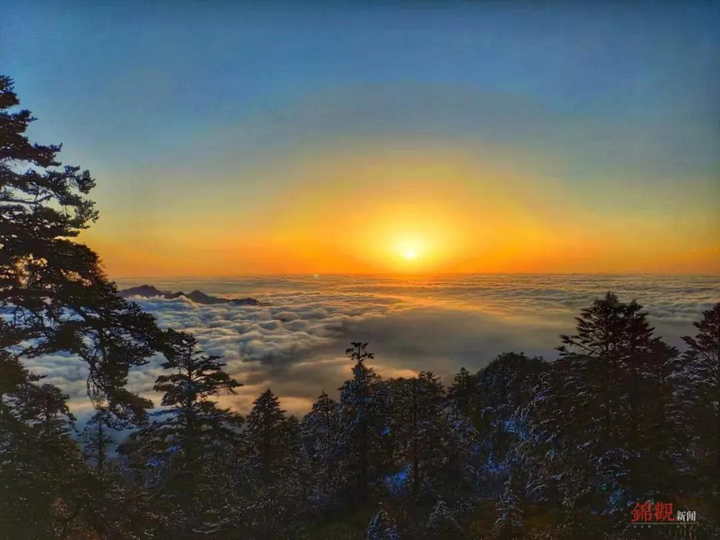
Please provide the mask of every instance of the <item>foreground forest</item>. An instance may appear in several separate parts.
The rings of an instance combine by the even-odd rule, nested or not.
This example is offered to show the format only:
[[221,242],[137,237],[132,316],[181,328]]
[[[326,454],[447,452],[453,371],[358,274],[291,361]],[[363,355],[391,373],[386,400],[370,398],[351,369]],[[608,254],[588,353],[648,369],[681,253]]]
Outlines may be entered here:
[[[285,414],[271,389],[259,395],[247,417],[219,407],[216,397],[232,393],[242,384],[224,371],[222,359],[204,354],[191,334],[158,328],[154,318],[118,295],[94,252],[74,239],[98,217],[88,195],[95,183],[89,173],[56,160],[61,147],[33,144],[24,136],[32,115],[18,106],[11,79],[0,76],[0,480],[0,537],[14,539],[393,539],[720,538],[720,304],[706,311],[680,352],[655,335],[641,306],[608,293],[580,313],[574,334],[559,337],[558,358],[550,362],[516,353],[504,353],[475,374],[462,369],[447,386],[428,371],[411,378],[384,378],[372,368],[374,358],[367,343],[352,343],[346,354],[353,374],[341,387],[337,401],[323,392],[302,420]],[[89,367],[88,396],[97,411],[79,435],[62,391],[27,370],[22,360],[60,352],[77,358]],[[696,511],[697,524],[643,529],[632,522],[637,503],[672,503],[674,511]],[[163,399],[158,405],[127,390],[128,374],[157,356],[164,357],[163,371],[154,386]]]

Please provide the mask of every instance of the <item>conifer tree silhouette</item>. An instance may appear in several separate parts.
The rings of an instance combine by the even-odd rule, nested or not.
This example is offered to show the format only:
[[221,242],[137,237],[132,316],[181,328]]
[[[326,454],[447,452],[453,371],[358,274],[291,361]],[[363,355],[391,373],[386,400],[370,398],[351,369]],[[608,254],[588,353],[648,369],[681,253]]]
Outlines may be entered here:
[[92,397],[107,401],[109,409],[118,416],[130,419],[141,418],[150,403],[126,389],[128,373],[132,367],[145,364],[156,348],[159,331],[152,316],[142,311],[140,307],[119,298],[114,284],[107,279],[96,252],[76,241],[78,234],[96,220],[98,215],[88,195],[96,184],[90,173],[73,166],[63,166],[57,158],[62,146],[32,144],[25,134],[33,118],[28,110],[10,111],[19,104],[10,77],[0,75],[0,246],[0,308],[11,316],[0,319],[0,347],[17,349],[21,357],[40,357],[45,354],[64,351],[86,362],[89,368],[88,388]]

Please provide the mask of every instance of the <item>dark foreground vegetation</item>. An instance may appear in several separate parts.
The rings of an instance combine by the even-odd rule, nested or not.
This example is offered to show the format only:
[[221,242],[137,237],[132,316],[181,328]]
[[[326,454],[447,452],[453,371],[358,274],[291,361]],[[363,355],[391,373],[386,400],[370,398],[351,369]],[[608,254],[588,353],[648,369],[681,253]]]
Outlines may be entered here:
[[[59,147],[31,144],[25,136],[31,114],[13,108],[18,104],[10,78],[0,77],[0,537],[14,539],[411,539],[502,539],[719,538],[720,509],[720,304],[707,311],[681,353],[655,336],[640,305],[622,302],[609,293],[579,314],[575,335],[560,337],[559,357],[551,362],[514,353],[503,354],[475,374],[462,369],[448,387],[428,371],[411,378],[383,379],[372,369],[373,357],[365,343],[353,343],[347,352],[353,375],[339,390],[338,402],[323,392],[304,419],[286,415],[270,389],[258,397],[246,418],[218,406],[216,396],[233,392],[241,384],[224,372],[221,359],[203,354],[192,335],[157,328],[154,318],[120,296],[102,270],[96,253],[73,239],[98,216],[87,196],[95,183],[89,174],[57,162]],[[74,419],[60,390],[23,368],[23,360],[60,352],[79,358],[89,367],[88,394],[96,410],[80,438],[75,436]],[[648,502],[696,512],[697,525],[640,528],[631,523],[637,504]],[[129,372],[158,354],[166,359],[154,389],[163,396],[161,409],[126,388]],[[118,430],[131,428],[131,435],[122,438]]]

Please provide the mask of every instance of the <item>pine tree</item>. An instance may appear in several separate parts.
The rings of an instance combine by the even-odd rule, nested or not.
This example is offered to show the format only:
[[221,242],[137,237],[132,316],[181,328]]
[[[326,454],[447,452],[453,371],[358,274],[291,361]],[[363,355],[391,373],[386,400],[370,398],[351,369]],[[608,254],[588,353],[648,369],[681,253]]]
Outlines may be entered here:
[[88,422],[83,433],[84,445],[83,452],[86,458],[93,461],[98,471],[101,476],[105,471],[105,465],[107,461],[109,450],[115,439],[111,436],[112,424],[109,411],[101,406]]
[[143,312],[140,307],[119,298],[114,284],[108,281],[94,252],[74,239],[98,217],[93,202],[86,198],[96,183],[87,170],[82,172],[78,167],[63,166],[57,159],[61,146],[32,144],[24,134],[33,119],[28,110],[8,111],[19,104],[11,78],[0,75],[0,246],[0,308],[14,315],[0,321],[0,346],[20,351],[20,357],[38,357],[63,350],[85,361],[90,369],[88,384],[92,396],[107,400],[111,411],[126,418],[142,418],[149,402],[131,393],[125,388],[129,369],[146,363],[155,348],[159,332],[152,316]]
[[268,480],[276,473],[286,452],[286,424],[285,411],[281,409],[278,399],[269,388],[255,400],[253,407],[247,418],[247,436],[251,454],[258,465],[262,479]]
[[394,522],[383,508],[381,507],[373,517],[369,523],[366,535],[366,540],[400,540],[400,535]]
[[619,397],[612,382],[616,379],[621,367],[622,349],[625,344],[625,332],[626,328],[625,307],[614,294],[608,292],[604,299],[595,301],[591,307],[583,310],[577,319],[577,335],[561,335],[562,344],[558,349],[562,358],[576,359],[578,368],[585,368],[591,378],[588,383],[594,385],[593,391],[600,401],[601,415],[601,424],[597,426],[606,445],[611,445],[617,438],[616,428],[617,423],[613,421],[613,415],[619,412],[617,406]]
[[453,383],[448,390],[448,397],[451,402],[454,402],[457,409],[469,418],[473,418],[473,398],[476,392],[475,387],[475,378],[466,368],[461,367],[460,371],[455,375]]
[[[269,388],[257,398],[247,418],[247,460],[242,468],[240,488],[246,495],[242,509],[234,519],[244,538],[284,538],[292,535],[295,517],[311,506],[310,486],[316,482],[306,458],[301,449],[300,423],[295,416],[286,417],[277,398]],[[282,520],[278,521],[278,516],[283,516]]]
[[183,469],[193,471],[197,469],[200,456],[205,451],[207,443],[216,443],[222,440],[233,444],[238,438],[237,428],[241,422],[241,418],[225,409],[220,409],[215,402],[209,399],[222,394],[233,394],[241,384],[223,371],[224,364],[219,361],[219,357],[204,355],[198,348],[196,339],[188,334],[168,330],[166,344],[163,350],[167,360],[161,367],[173,373],[158,376],[154,388],[155,392],[163,392],[161,406],[170,408],[160,414],[170,416],[162,425],[166,441],[169,434],[179,446],[179,453]]
[[282,458],[280,464],[281,475],[279,488],[287,498],[295,502],[296,509],[298,513],[310,507],[311,487],[319,484],[319,479],[314,473],[307,455],[303,450],[301,435],[301,424],[296,416],[292,415],[285,420],[283,428]]
[[677,400],[683,415],[680,420],[690,435],[687,457],[692,471],[694,494],[702,494],[713,503],[720,516],[720,302],[711,309],[704,312],[702,321],[695,323],[697,335],[683,338],[688,347],[682,359],[682,369],[677,375]]
[[77,529],[77,536],[86,531],[93,531],[98,537],[112,539],[137,538],[143,535],[152,536],[155,532],[159,535],[164,533],[163,518],[152,512],[147,495],[143,489],[132,485],[122,473],[122,468],[110,453],[110,448],[115,442],[112,432],[125,424],[112,416],[107,408],[100,406],[88,422],[83,433],[83,458],[95,466],[87,469],[81,480],[80,489],[75,492],[81,496],[83,525]]
[[432,472],[434,489],[438,492],[447,500],[461,501],[470,499],[487,480],[482,478],[483,471],[477,462],[480,437],[472,422],[450,401],[445,409],[444,414],[447,425],[445,436],[446,442],[442,447],[444,454],[442,465]]
[[444,413],[445,391],[438,377],[429,372],[421,372],[418,377],[393,379],[386,383],[389,391],[389,409],[391,416],[391,428],[395,445],[395,464],[402,468],[407,462],[412,472],[412,494],[417,496],[426,476],[439,468],[447,454],[445,448],[449,443],[448,439],[449,431]]
[[528,441],[539,448],[535,478],[531,481],[537,487],[558,488],[566,504],[609,512],[623,510],[628,501],[655,498],[663,492],[663,481],[645,464],[652,463],[671,470],[672,428],[666,418],[668,374],[674,369],[674,350],[655,337],[640,306],[635,301],[625,305],[610,293],[583,311],[578,319],[577,335],[561,337],[560,357],[543,377],[528,411],[532,429]]
[[72,439],[75,419],[66,405],[66,396],[57,388],[49,384],[35,384],[41,379],[24,369],[18,359],[5,351],[0,351],[0,514],[3,524],[2,533],[8,538],[26,539],[39,538],[54,538],[58,534],[69,534],[83,509],[82,479],[85,469],[78,444]]
[[0,514],[4,518],[2,530],[13,538],[133,538],[133,532],[152,528],[133,509],[139,499],[125,507],[118,482],[102,479],[87,467],[74,437],[74,421],[61,391],[50,384],[35,384],[41,379],[24,369],[20,361],[62,351],[85,362],[90,370],[87,383],[89,397],[97,404],[104,403],[119,424],[128,425],[129,421],[142,421],[151,402],[127,391],[126,384],[130,368],[145,364],[158,347],[161,334],[152,316],[118,297],[115,285],[107,280],[96,253],[75,240],[98,216],[88,195],[95,183],[89,173],[76,167],[62,166],[57,159],[61,146],[32,144],[24,134],[33,119],[27,110],[12,111],[18,104],[11,78],[0,76],[0,273],[0,341]]
[[542,358],[536,357],[531,358],[522,353],[503,353],[475,375],[474,392],[473,401],[476,421],[475,426],[478,430],[481,441],[482,459],[488,473],[499,476],[501,483],[505,480],[515,447],[526,428],[518,413],[531,401],[534,389],[548,365]]
[[466,537],[455,516],[445,501],[440,498],[435,505],[428,519],[427,528],[428,538],[447,540],[460,540]]
[[513,485],[513,480],[511,476],[506,482],[503,492],[498,502],[497,507],[499,516],[495,524],[494,537],[498,540],[513,540],[522,537],[523,525],[523,515],[520,498],[517,493]]
[[339,405],[323,391],[308,413],[304,416],[301,426],[302,437],[310,455],[314,460],[323,461],[329,457],[333,450],[339,433]]
[[374,358],[373,353],[367,352],[367,343],[353,342],[351,348],[346,349],[346,355],[355,363],[352,369],[353,378],[345,382],[340,389],[340,415],[342,427],[342,442],[346,450],[351,472],[355,477],[358,499],[363,500],[367,497],[372,455],[379,437],[379,429],[381,421],[381,407],[378,397],[379,378],[372,368],[366,366],[365,361]]
[[339,439],[340,433],[339,405],[323,391],[312,407],[311,411],[306,414],[301,423],[300,432],[304,453],[308,458],[313,477],[312,487],[313,493],[311,497],[316,505],[322,507],[334,506],[334,495],[338,488],[337,462],[340,457]]
[[144,483],[169,504],[164,511],[175,516],[176,535],[183,535],[206,519],[223,487],[214,483],[218,476],[213,468],[225,452],[237,451],[242,441],[240,429],[242,418],[226,409],[219,408],[213,398],[224,393],[233,394],[241,384],[224,372],[218,357],[205,355],[198,349],[197,342],[190,334],[167,330],[163,352],[167,361],[161,366],[172,373],[157,377],[154,391],[163,392],[162,405],[165,409],[154,414],[159,418],[131,435],[118,449],[121,454],[129,457],[137,471],[145,478]]

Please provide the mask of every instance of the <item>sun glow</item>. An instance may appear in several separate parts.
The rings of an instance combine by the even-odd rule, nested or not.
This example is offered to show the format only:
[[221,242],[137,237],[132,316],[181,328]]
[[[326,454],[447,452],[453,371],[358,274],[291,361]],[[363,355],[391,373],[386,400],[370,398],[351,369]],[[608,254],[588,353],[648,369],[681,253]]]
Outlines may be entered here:
[[[666,233],[663,241],[670,244],[640,266],[627,266],[637,244],[624,225],[609,223],[604,215],[588,213],[570,198],[561,218],[551,211],[566,194],[553,181],[458,154],[432,148],[391,154],[354,152],[296,162],[291,171],[274,171],[278,176],[297,175],[284,197],[266,199],[259,207],[237,212],[234,206],[218,210],[218,205],[234,204],[243,197],[226,196],[211,207],[219,214],[213,220],[201,218],[205,211],[200,204],[182,210],[176,205],[171,214],[164,214],[151,223],[123,215],[104,219],[83,238],[101,252],[115,276],[158,275],[230,275],[260,273],[378,273],[423,274],[453,272],[576,272],[651,271],[655,268],[676,268],[669,263],[685,237],[680,232],[674,237]],[[707,246],[688,262],[688,268],[703,268],[702,263],[718,250]],[[661,223],[637,223],[632,231],[662,230]],[[190,214],[195,220],[192,228],[185,227]],[[110,225],[103,235],[97,233],[106,223]],[[140,239],[133,231],[145,230]]]
[[417,239],[406,239],[398,240],[397,247],[397,252],[402,259],[409,262],[419,260],[422,256],[424,251],[422,242]]

